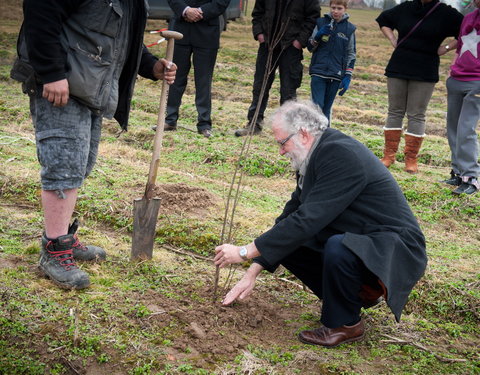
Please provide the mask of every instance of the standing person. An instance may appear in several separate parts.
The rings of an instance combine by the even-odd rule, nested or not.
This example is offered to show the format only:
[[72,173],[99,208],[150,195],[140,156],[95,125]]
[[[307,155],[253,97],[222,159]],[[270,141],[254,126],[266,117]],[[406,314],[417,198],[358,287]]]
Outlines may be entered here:
[[192,60],[194,68],[195,80],[195,102],[198,114],[197,123],[197,132],[208,138],[212,136],[211,104],[211,96],[213,73],[220,42],[220,25],[219,18],[225,11],[231,0],[167,0],[175,15],[170,24],[170,29],[183,33],[183,38],[176,42],[173,60],[178,66],[176,82],[170,87],[167,105],[167,112],[164,130],[169,131],[176,131],[179,114],[179,109],[186,86]]
[[364,336],[364,325],[360,315],[361,308],[376,304],[379,296],[384,295],[387,303],[398,321],[410,292],[425,270],[427,261],[424,237],[398,184],[377,158],[361,143],[335,129],[327,128],[328,120],[312,102],[293,102],[284,103],[272,116],[272,129],[274,138],[279,145],[281,154],[289,157],[297,174],[297,187],[274,226],[246,246],[221,245],[216,248],[215,265],[222,267],[252,258],[253,262],[243,277],[225,297],[222,304],[227,305],[238,299],[242,300],[252,292],[256,278],[263,269],[272,272],[281,264],[308,286],[318,298],[323,299],[321,320],[323,327],[301,332],[299,337],[302,342],[325,346],[336,346],[343,343],[361,340]]
[[[406,112],[408,122],[405,137],[405,171],[412,173],[418,173],[417,157],[425,135],[425,113],[436,83],[440,79],[438,75],[440,56],[452,49],[456,41],[452,41],[445,45],[441,43],[448,37],[457,37],[463,17],[457,10],[436,0],[415,0],[407,1],[381,13],[376,20],[380,27],[382,32],[392,45],[394,50],[386,68],[388,95],[388,114],[384,131],[385,142],[383,164],[388,167],[395,162],[395,156],[399,145],[403,127],[402,123]],[[398,38],[393,34],[395,29],[398,33]]]
[[12,77],[23,82],[23,90],[30,95],[30,109],[35,131],[38,158],[41,165],[42,202],[45,230],[42,236],[39,269],[60,287],[78,289],[88,287],[90,283],[88,275],[76,266],[75,260],[105,260],[106,252],[99,247],[82,245],[75,233],[78,225],[76,220],[69,226],[77,199],[78,191],[94,166],[100,139],[102,117],[115,118],[123,129],[127,129],[130,105],[137,73],[153,80],[164,79],[171,84],[174,80],[176,67],[164,59],[159,60],[148,52],[143,43],[143,35],[146,22],[147,12],[144,1],[131,0],[106,2],[102,0],[25,0],[23,4],[24,20],[20,34],[17,48],[19,55],[12,70]]
[[479,175],[480,177],[479,148],[478,138],[476,130],[480,116],[480,44],[480,0],[473,0],[477,9],[465,16],[461,25],[456,52],[457,56],[451,68],[450,76],[446,81],[448,106],[447,117],[447,133],[451,154],[452,165],[451,178],[443,181],[448,184],[458,186],[453,192],[455,195],[476,193],[480,188]]
[[[314,28],[316,19],[320,16],[319,0],[256,0],[252,15],[252,29],[254,38],[259,44],[255,68],[253,87],[253,98],[247,114],[248,122],[245,128],[236,130],[234,136],[244,136],[250,133],[257,134],[261,132],[263,119],[269,96],[269,92],[275,77],[275,70],[279,68],[280,80],[280,104],[296,98],[296,90],[301,84],[303,73],[303,51]],[[260,104],[260,94],[267,66],[269,47],[274,47],[270,74],[268,75],[264,94]],[[254,124],[253,120],[258,106],[258,115]]]
[[356,27],[348,21],[349,16],[346,12],[348,3],[348,0],[330,0],[330,13],[324,15],[324,17],[318,19],[314,30],[307,46],[312,53],[312,57],[309,71],[311,76],[311,90],[313,102],[320,106],[330,125],[331,113],[331,108],[338,90],[340,89],[339,95],[342,96],[349,88],[356,59],[356,46],[355,33]]

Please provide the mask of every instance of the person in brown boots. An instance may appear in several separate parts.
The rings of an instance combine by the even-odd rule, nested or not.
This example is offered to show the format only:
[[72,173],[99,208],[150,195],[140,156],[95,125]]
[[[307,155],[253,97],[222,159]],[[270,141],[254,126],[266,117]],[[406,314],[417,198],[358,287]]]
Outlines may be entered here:
[[[408,125],[405,135],[405,171],[412,173],[418,173],[417,158],[425,133],[425,113],[436,83],[439,79],[439,57],[452,49],[456,44],[455,39],[444,45],[444,40],[449,37],[457,37],[463,17],[461,13],[452,7],[435,0],[413,0],[398,5],[381,13],[376,20],[383,34],[390,42],[394,49],[385,71],[387,77],[388,99],[388,115],[385,127],[385,148],[382,162],[387,168],[395,162],[395,157],[401,138],[403,118],[407,115]],[[398,38],[394,32],[398,32]]]

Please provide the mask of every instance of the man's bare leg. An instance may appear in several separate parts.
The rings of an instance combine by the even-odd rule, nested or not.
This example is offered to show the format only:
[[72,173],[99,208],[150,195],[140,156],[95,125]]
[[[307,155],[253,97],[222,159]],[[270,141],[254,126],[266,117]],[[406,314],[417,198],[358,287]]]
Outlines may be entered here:
[[69,189],[61,191],[46,190],[42,190],[42,204],[44,212],[44,216],[45,234],[47,238],[54,239],[60,236],[68,234],[68,229],[76,202],[78,194],[78,188],[73,189]]

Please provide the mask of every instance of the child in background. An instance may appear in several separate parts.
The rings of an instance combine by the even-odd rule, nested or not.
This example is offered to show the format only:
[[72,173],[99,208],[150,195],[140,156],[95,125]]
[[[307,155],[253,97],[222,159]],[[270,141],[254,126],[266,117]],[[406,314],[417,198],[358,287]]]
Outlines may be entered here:
[[[458,39],[456,59],[451,67],[450,76],[447,80],[447,133],[451,154],[452,167],[451,178],[442,182],[458,187],[452,192],[457,195],[464,194],[470,195],[477,192],[480,188],[480,164],[478,160],[479,150],[478,137],[476,131],[480,117],[480,29],[480,0],[472,0],[477,9],[465,16],[462,22]],[[467,1],[466,5],[470,5]]]
[[318,19],[307,47],[312,54],[312,56],[309,72],[311,76],[311,92],[313,102],[320,106],[325,116],[330,120],[331,108],[338,90],[342,90],[339,93],[340,97],[348,90],[352,75],[356,58],[356,48],[355,33],[356,27],[348,21],[349,16],[346,12],[348,0],[330,0],[330,13],[326,14]]

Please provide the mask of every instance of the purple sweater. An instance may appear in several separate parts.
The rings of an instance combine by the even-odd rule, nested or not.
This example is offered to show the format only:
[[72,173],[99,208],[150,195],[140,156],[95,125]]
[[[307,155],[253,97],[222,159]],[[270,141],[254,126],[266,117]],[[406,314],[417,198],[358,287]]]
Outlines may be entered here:
[[480,42],[480,9],[476,9],[476,10],[466,15],[463,20],[458,38],[457,53],[457,57],[454,63],[451,67],[451,77],[460,81],[469,81],[480,80],[480,50],[479,46]]

